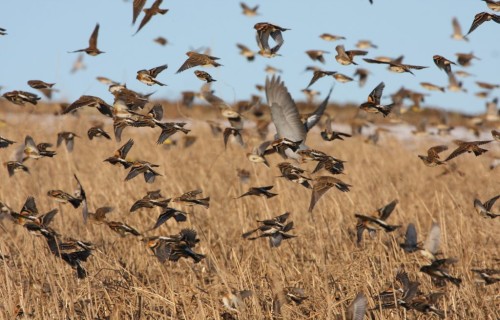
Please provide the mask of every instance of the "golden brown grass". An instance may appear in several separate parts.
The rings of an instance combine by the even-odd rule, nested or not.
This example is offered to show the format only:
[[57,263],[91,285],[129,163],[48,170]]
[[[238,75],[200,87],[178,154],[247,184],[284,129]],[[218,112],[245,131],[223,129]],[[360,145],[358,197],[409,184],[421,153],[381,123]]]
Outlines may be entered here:
[[[402,143],[385,133],[378,146],[364,144],[361,137],[329,143],[321,141],[317,130],[308,137],[308,145],[346,161],[346,174],[339,178],[353,186],[351,192],[344,194],[333,188],[320,200],[312,214],[307,213],[311,193],[299,185],[280,179],[276,164],[282,160],[277,156],[270,156],[271,168],[250,163],[244,154],[259,142],[246,136],[250,146],[245,150],[231,143],[225,152],[221,137],[213,137],[204,121],[193,121],[189,126],[197,140],[192,147],[175,146],[169,149],[155,145],[159,130],[126,128],[121,143],[104,140],[89,141],[85,134],[91,123],[88,115],[80,118],[12,114],[4,116],[8,125],[0,129],[2,136],[21,142],[28,133],[38,142],[46,141],[55,142],[57,132],[70,129],[80,135],[71,154],[62,146],[53,159],[29,160],[30,175],[19,173],[10,179],[5,169],[0,170],[0,200],[19,211],[27,195],[33,195],[41,212],[57,207],[60,211],[51,226],[63,235],[93,242],[98,248],[84,265],[90,276],[80,281],[69,266],[49,253],[44,237],[36,237],[6,219],[0,221],[0,254],[10,256],[0,261],[0,318],[13,319],[20,308],[25,316],[38,319],[220,319],[223,312],[229,312],[240,319],[270,319],[274,297],[286,287],[302,287],[309,298],[300,305],[286,304],[282,309],[284,319],[332,319],[342,314],[357,292],[365,292],[370,309],[376,304],[373,297],[394,283],[395,272],[402,264],[412,280],[420,280],[422,292],[443,290],[446,294],[438,305],[446,311],[449,319],[499,319],[500,313],[499,285],[486,286],[475,284],[470,268],[498,267],[500,241],[498,235],[499,220],[488,220],[478,217],[471,205],[475,196],[484,201],[500,191],[499,169],[490,172],[488,156],[474,157],[468,154],[455,160],[466,177],[452,174],[437,178],[442,168],[426,168],[416,156],[435,143],[427,138],[417,138],[411,143]],[[104,225],[83,225],[80,209],[58,204],[45,195],[49,189],[74,190],[73,172],[78,175],[86,191],[91,211],[101,206],[112,206],[116,209],[108,216],[110,220],[123,221],[143,232],[151,227],[160,212],[156,209],[128,213],[130,206],[149,190],[161,189],[167,197],[177,196],[186,191],[199,188],[212,198],[209,211],[199,207],[185,209],[190,213],[186,223],[169,222],[147,235],[173,235],[183,228],[195,228],[201,240],[195,251],[206,254],[207,258],[198,264],[184,258],[177,263],[160,264],[143,242],[133,237],[120,238]],[[449,284],[442,289],[434,288],[429,277],[419,272],[419,267],[427,263],[419,254],[406,254],[398,247],[408,223],[415,222],[420,240],[424,240],[433,220],[443,228],[441,249],[446,257],[457,257],[461,260],[451,268],[451,274],[463,278],[463,285],[459,288]],[[161,176],[153,185],[147,185],[140,177],[124,183],[125,170],[102,162],[131,136],[137,141],[128,156],[159,164]],[[366,237],[361,248],[355,245],[355,212],[369,212],[395,199],[400,201],[388,222],[405,226],[392,234],[379,233],[373,240]],[[240,235],[257,226],[256,219],[270,218],[290,210],[297,238],[285,241],[281,247],[271,249],[266,240],[246,241]],[[224,308],[221,300],[230,290],[253,290],[237,314]],[[428,319],[437,317],[418,315],[412,310],[373,311],[374,319]],[[271,199],[249,197],[233,200],[251,186],[271,185],[279,195]],[[251,171],[250,184],[242,185],[235,173],[238,167]],[[15,146],[0,150],[1,162],[8,161]],[[487,145],[491,153],[498,153],[498,143]],[[106,123],[106,131],[112,132],[112,124]],[[167,107],[166,117],[173,116]]]

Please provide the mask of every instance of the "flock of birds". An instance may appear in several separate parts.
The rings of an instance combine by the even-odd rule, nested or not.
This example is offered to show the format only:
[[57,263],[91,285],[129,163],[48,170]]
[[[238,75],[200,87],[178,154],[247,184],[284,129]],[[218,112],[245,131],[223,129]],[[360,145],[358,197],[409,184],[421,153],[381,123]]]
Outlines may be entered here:
[[[271,142],[265,139],[269,122],[257,123],[264,141],[247,154],[247,158],[254,163],[269,167],[268,156],[276,153],[285,160],[277,165],[282,178],[311,190],[309,212],[313,212],[316,205],[324,194],[334,187],[343,193],[354,187],[336,177],[344,172],[345,161],[309,147],[305,144],[307,136],[323,116],[327,117],[325,129],[321,133],[321,138],[326,141],[350,139],[352,134],[332,130],[332,119],[325,112],[331,92],[312,114],[302,117],[284,82],[278,77],[273,76],[262,86],[276,131],[275,137]],[[211,198],[201,196],[203,190],[192,190],[173,198],[163,196],[160,190],[150,191],[131,206],[130,212],[158,207],[162,210],[155,224],[143,233],[123,222],[108,220],[107,216],[114,208],[102,207],[90,212],[87,203],[87,195],[76,174],[77,189],[73,194],[60,190],[51,190],[46,194],[56,201],[70,204],[75,208],[82,208],[83,221],[105,225],[121,236],[130,235],[140,238],[161,263],[189,257],[196,264],[206,257],[194,249],[199,241],[195,229],[182,229],[178,234],[165,236],[145,236],[144,233],[155,230],[171,218],[180,223],[186,221],[189,214],[179,209],[171,207],[171,203],[209,208]],[[107,84],[114,99],[112,106],[97,96],[84,95],[62,109],[61,115],[72,114],[86,107],[96,108],[103,116],[112,119],[115,139],[120,143],[123,129],[130,127],[161,128],[157,143],[164,144],[177,132],[189,134],[185,122],[163,122],[163,105],[156,104],[146,112],[141,112],[149,102],[149,96],[136,92],[117,82],[100,76],[99,81]],[[49,226],[57,213],[57,209],[44,213],[39,212],[34,198],[30,196],[19,211],[0,201],[0,213],[34,233],[45,237],[49,251],[76,270],[77,277],[83,279],[88,274],[83,265],[91,256],[95,247],[92,243],[64,236]],[[225,146],[231,139],[244,146],[244,113],[250,110],[259,117],[267,112],[261,107],[260,99],[254,99],[241,109],[231,106],[215,95],[210,85],[216,81],[208,72],[196,70],[194,75],[204,83],[199,93],[190,93],[187,104],[197,95],[216,108],[229,123],[224,129],[221,122],[209,122],[213,134],[222,134]],[[405,253],[420,252],[430,263],[421,267],[420,271],[429,275],[437,286],[442,287],[447,281],[458,287],[463,280],[451,274],[446,268],[457,260],[438,256],[441,234],[439,224],[433,223],[423,246],[418,240],[415,225],[411,223],[406,228],[405,242],[400,244]],[[405,270],[399,270],[396,276],[398,290],[382,292],[376,298],[378,303],[374,310],[382,308],[403,308],[445,317],[445,312],[437,307],[437,301],[444,293],[425,294],[419,290],[419,283],[411,280]],[[248,61],[253,61],[257,54],[267,58],[279,56],[280,49],[285,43],[283,35],[288,29],[269,23],[258,23],[254,26],[259,50],[255,52],[241,44],[236,45]],[[291,213],[287,212],[271,219],[257,220],[258,226],[241,235],[249,241],[267,237],[271,247],[279,247],[283,241],[295,238],[293,221],[289,220]],[[488,151],[480,146],[500,142],[500,131],[491,130],[491,140],[469,141],[453,140],[457,147],[443,161],[439,155],[449,148],[444,144],[427,149],[427,154],[418,156],[427,167],[446,165],[461,154],[472,153],[477,157]],[[134,146],[134,140],[130,139],[104,161],[127,170],[126,181],[142,175],[146,183],[154,183],[159,176],[158,165],[146,160],[130,160],[127,155]],[[15,159],[4,163],[10,177],[21,172],[29,173],[28,161],[55,157],[56,153],[49,142],[37,142],[29,134],[15,153]],[[377,232],[392,232],[403,226],[389,224],[387,220],[399,202],[395,200],[385,206],[367,214],[356,213],[357,244],[362,244],[366,230],[372,238]],[[403,99],[412,97],[412,93],[407,91],[393,96],[391,102],[382,103],[385,84],[381,81],[359,107],[359,118],[367,115],[385,117],[394,114]],[[147,0],[133,0],[133,24],[144,11],[137,33],[157,14],[164,15],[170,10],[160,8],[163,0],[156,0],[151,7],[143,10]],[[433,55],[434,64],[446,73],[451,83],[460,88],[452,69],[457,63],[466,67],[476,57],[471,54],[459,54],[456,63],[440,55]],[[177,73],[196,67],[220,67],[219,59],[207,53],[188,51],[186,61],[178,68]],[[386,64],[391,72],[410,73],[428,67],[402,63],[403,57],[395,59],[380,57],[362,59],[368,64]],[[462,35],[457,20],[453,21],[454,39],[468,41],[467,37],[483,23],[491,20],[500,24],[500,16],[485,11],[476,15],[467,35]],[[347,319],[363,320],[367,309],[367,297],[359,292],[348,309]],[[165,86],[157,78],[167,65],[137,71],[137,80],[149,86]],[[40,97],[30,92],[15,90],[3,94],[4,98],[17,105],[36,104]],[[364,50],[346,50],[343,45],[337,45],[335,59],[341,65],[358,64],[355,57],[369,54]],[[478,214],[485,218],[495,219],[500,215],[492,210],[500,194],[485,202],[475,198],[473,204]],[[331,76],[342,83],[354,80],[340,73],[312,67],[313,76],[306,90],[323,77]],[[499,282],[500,269],[472,269],[487,286]],[[239,197],[256,196],[270,198],[277,196],[271,185],[251,187]],[[93,56],[105,53],[98,48],[99,23],[91,34],[87,49],[74,50]],[[64,143],[69,153],[73,151],[77,133],[65,131],[57,135],[57,147]],[[31,79],[27,84],[50,98],[55,84]],[[233,311],[249,292],[234,292],[223,300],[225,306]],[[88,129],[88,139],[111,139],[102,123]],[[301,288],[292,288],[286,294],[288,300],[300,303],[307,297]],[[324,63],[326,50],[310,50],[305,53],[314,61]],[[252,8],[241,2],[243,15],[257,16],[258,6]],[[316,168],[310,174],[299,166],[305,162],[317,162]],[[496,12],[500,11],[500,1],[485,0],[487,7]],[[368,70],[359,68],[356,72],[362,86],[369,74]],[[7,148],[16,142],[0,135],[0,148]],[[324,33],[320,37],[327,41],[339,41],[344,37]],[[445,88],[423,81],[422,88],[445,91]],[[479,86],[488,90],[497,89],[500,85],[478,82]],[[357,48],[366,49],[376,46],[368,41],[360,41]],[[482,123],[499,120],[495,104],[492,119],[483,119]],[[249,173],[241,170],[239,175],[243,182]],[[314,174],[322,171],[326,174],[310,178]],[[0,27],[0,35],[7,35],[6,30]],[[280,305],[276,304],[274,312],[279,313]],[[154,39],[160,43],[166,43],[165,39]]]

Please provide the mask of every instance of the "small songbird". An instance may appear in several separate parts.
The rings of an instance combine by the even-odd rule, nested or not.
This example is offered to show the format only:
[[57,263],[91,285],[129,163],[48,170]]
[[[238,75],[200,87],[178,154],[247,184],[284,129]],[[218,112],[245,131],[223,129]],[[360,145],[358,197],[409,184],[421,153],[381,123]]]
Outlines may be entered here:
[[485,218],[489,218],[493,219],[497,217],[500,217],[500,213],[498,214],[494,213],[491,211],[493,206],[497,200],[498,199],[500,198],[500,194],[496,196],[483,203],[478,199],[474,199],[474,207],[477,213],[481,215],[481,216]]
[[485,22],[493,20],[494,22],[499,23],[500,23],[500,15],[492,14],[486,12],[482,12],[477,14],[476,14],[469,30],[467,34],[468,35],[471,33],[478,27]]
[[500,270],[490,269],[471,269],[471,271],[475,272],[477,276],[475,279],[475,282],[484,283],[486,284],[484,285],[490,285],[495,283],[500,282]]
[[467,37],[463,35],[460,24],[458,21],[459,20],[455,17],[453,17],[452,21],[453,33],[451,36],[452,39],[456,40],[460,40],[469,41]]
[[184,127],[187,123],[170,122],[166,122],[164,123],[160,123],[156,124],[162,129],[162,131],[157,141],[157,144],[162,144],[170,137],[174,134],[179,131],[183,132],[185,134],[189,133],[192,130],[188,129],[184,128]]
[[342,36],[335,35],[327,33],[324,33],[319,36],[319,37],[324,40],[327,41],[332,41],[330,42],[341,40],[345,40],[346,38]]
[[311,179],[301,175],[306,171],[302,169],[293,165],[288,162],[282,162],[277,165],[282,175],[281,177],[283,177],[288,180],[299,184],[305,187],[305,188],[312,189],[312,188],[309,182]]
[[74,139],[75,137],[79,137],[78,135],[72,132],[67,131],[63,131],[58,133],[57,142],[56,146],[59,147],[63,141],[65,142],[68,152],[72,152],[74,147]]
[[30,87],[39,90],[43,94],[49,99],[53,98],[52,97],[52,93],[58,90],[52,88],[56,84],[54,83],[49,83],[39,80],[30,80],[27,82]]
[[192,229],[182,229],[179,234],[175,235],[155,237],[148,237],[143,240],[152,251],[160,263],[164,263],[166,261],[171,261],[176,262],[181,258],[189,258],[193,259],[194,263],[198,263],[205,258],[205,255],[197,253],[192,250],[200,240],[197,237],[196,231]]
[[448,271],[443,268],[446,263],[448,263],[448,259],[439,259],[441,260],[436,260],[431,263],[431,265],[421,266],[420,271],[429,275],[433,278],[441,279],[444,280],[452,282],[452,283],[458,287],[459,287],[462,281],[460,278],[456,278],[452,276],[448,273]]
[[133,0],[133,17],[132,24],[135,24],[137,18],[143,9],[147,1],[148,0]]
[[240,54],[246,58],[250,62],[255,60],[255,52],[254,52],[246,46],[242,44],[236,44],[236,45],[240,50]]
[[385,118],[391,111],[394,104],[386,105],[380,105],[380,101],[385,85],[383,81],[369,94],[367,102],[361,104],[360,109],[370,113],[382,113]]
[[99,30],[99,24],[96,24],[96,26],[90,37],[89,41],[89,45],[87,48],[78,50],[71,52],[72,53],[80,52],[84,52],[92,56],[96,56],[100,54],[106,52],[100,51],[97,47],[97,41]]
[[309,50],[305,52],[313,61],[318,61],[324,64],[325,62],[324,54],[329,54],[330,52],[322,50]]
[[389,70],[398,73],[403,73],[405,72],[414,75],[414,73],[410,70],[413,69],[419,70],[424,69],[429,67],[423,66],[411,65],[399,63],[394,61],[385,61],[374,59],[368,59],[364,58],[363,60],[369,63],[384,64],[390,65],[389,66]]
[[94,137],[103,137],[109,140],[111,140],[111,138],[107,132],[101,127],[103,126],[93,126],[95,127],[91,127],[87,132],[87,133],[89,140],[93,140]]
[[133,212],[141,208],[152,208],[156,206],[162,208],[166,208],[171,200],[172,199],[166,199],[161,195],[160,190],[157,190],[153,191],[149,191],[143,198],[138,200],[134,203],[130,209],[130,212]]
[[[156,0],[151,7],[143,10],[145,14],[135,34],[137,34],[151,19],[154,15],[159,14],[163,15],[165,14],[170,10],[166,9],[160,9],[160,5],[162,4],[163,0]],[[143,2],[142,4],[141,2],[142,6],[144,6]],[[134,17],[136,18],[135,14],[134,12]],[[139,1],[141,0],[136,0]],[[135,13],[135,8],[134,11]],[[140,8],[139,11],[140,13]]]
[[458,64],[464,67],[467,67],[471,65],[471,61],[472,59],[481,60],[481,59],[477,57],[472,52],[470,53],[456,53],[457,59]]
[[355,56],[363,56],[367,54],[369,52],[360,50],[354,50],[346,51],[343,45],[340,45],[336,46],[337,55],[335,57],[336,61],[342,65],[348,65],[352,64],[357,65],[353,60]]
[[314,180],[315,182],[313,186],[312,194],[310,204],[308,211],[312,212],[316,204],[323,195],[330,189],[335,186],[339,190],[343,192],[348,192],[352,186],[334,177],[328,176],[320,176]]
[[248,191],[235,199],[238,199],[247,196],[264,196],[268,199],[278,195],[278,194],[270,192],[270,190],[274,187],[272,186],[265,186],[263,187],[250,187]]
[[452,72],[451,67],[452,64],[455,65],[457,64],[447,59],[442,56],[438,55],[434,55],[433,58],[434,62],[438,68],[445,71],[448,75]]
[[343,141],[345,136],[346,137],[352,137],[352,135],[341,132],[335,131],[333,131],[332,126],[332,120],[330,116],[331,115],[327,115],[327,119],[325,123],[325,129],[321,132],[321,136],[324,141],[333,141],[338,139]]
[[136,161],[134,161],[131,165],[130,170],[125,179],[125,181],[128,181],[134,178],[140,174],[143,174],[145,182],[148,183],[153,183],[155,180],[156,176],[163,176],[152,168],[154,168],[160,167],[158,166],[160,165],[153,164],[146,161],[140,160]]
[[407,229],[405,235],[405,242],[399,244],[402,249],[406,252],[411,253],[416,251],[420,249],[419,242],[418,244],[417,237],[417,232],[414,224],[410,223],[409,225],[408,223]]
[[86,95],[83,95],[63,110],[62,114],[67,114],[72,112],[80,108],[85,107],[93,107],[97,108],[100,113],[110,117],[114,117],[112,111],[113,107],[105,102],[104,100],[98,97]]
[[126,160],[127,155],[134,143],[134,139],[129,139],[126,143],[117,150],[115,152],[113,156],[106,159],[103,161],[111,163],[113,165],[120,164],[126,169],[128,169],[132,164],[130,161]]
[[428,82],[420,82],[420,85],[424,88],[430,91],[439,91],[444,92],[446,91],[445,87],[436,85]]
[[369,216],[356,213],[354,217],[358,218],[357,229],[357,243],[360,244],[362,240],[364,230],[369,230],[370,235],[374,235],[377,230],[383,230],[386,232],[391,232],[402,226],[398,225],[388,225],[385,221],[391,214],[394,210],[399,201],[395,199],[394,201],[375,211],[374,214]]
[[16,141],[12,141],[1,136],[0,137],[0,148],[6,148],[12,144],[16,143],[14,142]]
[[208,83],[216,81],[216,80],[212,78],[212,76],[208,73],[204,71],[199,70],[195,70],[194,73],[198,79],[199,79]]
[[177,71],[176,73],[179,73],[193,67],[200,66],[210,66],[217,67],[222,66],[222,65],[215,61],[220,59],[219,58],[212,56],[204,54],[202,54],[192,51],[190,51],[185,54],[189,57],[188,58]]
[[448,147],[444,145],[438,145],[440,146],[435,146],[428,149],[427,154],[427,156],[422,155],[418,155],[418,156],[423,162],[426,166],[433,167],[439,165],[445,164],[445,162],[440,160],[439,156],[439,152],[440,153],[448,149]]
[[354,74],[354,77],[358,76],[358,81],[359,87],[363,87],[365,85],[368,78],[368,76],[370,73],[367,69],[361,68],[357,68]]
[[258,15],[257,11],[259,7],[259,5],[254,6],[253,8],[242,2],[240,2],[240,5],[242,9],[242,14],[249,17],[257,16]]
[[139,232],[134,228],[122,222],[112,221],[105,221],[105,222],[111,230],[118,234],[122,237],[124,237],[128,234],[131,234],[135,236],[139,236],[142,234]]
[[474,153],[476,157],[488,151],[487,149],[480,148],[479,145],[481,145],[489,143],[493,141],[494,140],[476,141],[467,142],[460,140],[453,140],[454,143],[459,146],[444,160],[448,161],[466,152],[469,153]]
[[23,171],[29,174],[29,168],[22,163],[23,162],[15,161],[8,161],[3,164],[6,166],[9,176],[10,177],[12,177],[15,173],[19,171]]
[[241,131],[242,130],[231,127],[227,127],[229,128],[225,128],[223,134],[224,144],[225,148],[227,148],[227,144],[229,140],[230,137],[232,136],[237,143],[241,146],[243,146],[245,145],[241,134]]
[[269,163],[265,157],[266,153],[265,155],[266,150],[271,143],[271,141],[264,141],[266,142],[261,143],[258,147],[253,149],[251,153],[247,153],[247,157],[251,162],[258,163],[262,163],[268,167],[269,167]]
[[[260,49],[259,54],[265,57],[270,58],[276,56],[284,41],[282,34],[284,32],[290,30],[279,26],[265,22],[254,24],[254,28],[257,32],[257,43]],[[269,44],[269,35],[276,42],[275,46],[271,48]]]
[[317,70],[313,72],[313,76],[310,81],[307,87],[308,88],[318,80],[326,76],[333,76],[338,72],[334,71],[329,71]]
[[[278,247],[280,246],[282,241],[285,240],[296,237],[297,236],[286,233],[293,230],[294,225],[292,221],[285,223],[291,213],[287,212],[283,214],[268,220],[256,220],[263,224],[255,229],[254,229],[244,233],[242,236],[245,239],[251,240],[255,240],[259,238],[268,237],[271,248]],[[258,231],[262,232],[258,236],[254,237],[249,237],[254,233]]]
[[148,231],[156,229],[172,218],[177,222],[183,222],[187,220],[187,213],[180,210],[168,207],[163,207],[162,211],[158,217],[156,222],[154,226],[150,229]]
[[29,92],[16,90],[17,91],[12,91],[4,93],[2,96],[9,101],[17,105],[23,106],[27,103],[30,103],[34,105],[37,105],[37,101],[41,99],[40,97],[35,94]]
[[145,84],[149,86],[151,86],[155,84],[157,84],[161,86],[165,86],[167,85],[160,82],[155,79],[161,72],[168,68],[168,64],[166,64],[164,65],[147,70],[145,69],[137,71],[137,74],[136,79]]
[[190,191],[186,192],[180,196],[173,199],[172,202],[179,202],[189,206],[198,205],[202,206],[207,209],[209,208],[210,202],[210,197],[201,198],[197,198],[197,196],[204,192],[200,189]]
[[56,152],[51,150],[46,150],[53,145],[49,143],[43,143],[35,144],[35,143],[32,137],[28,135],[25,137],[25,141],[23,150],[24,156],[21,161],[24,162],[29,158],[34,159],[39,159],[43,157],[52,157],[56,155]]

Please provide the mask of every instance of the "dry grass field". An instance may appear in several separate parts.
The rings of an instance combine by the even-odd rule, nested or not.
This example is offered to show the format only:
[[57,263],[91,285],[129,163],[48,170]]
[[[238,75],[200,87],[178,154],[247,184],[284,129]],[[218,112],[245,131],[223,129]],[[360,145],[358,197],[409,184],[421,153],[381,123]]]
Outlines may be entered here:
[[[40,212],[59,209],[51,227],[64,236],[92,242],[97,247],[84,265],[89,275],[79,280],[70,266],[50,253],[44,237],[34,235],[5,217],[0,222],[0,319],[240,319],[340,319],[358,292],[366,294],[369,309],[376,307],[378,293],[398,285],[394,277],[399,268],[406,270],[411,280],[420,282],[421,293],[445,292],[436,305],[446,313],[446,319],[500,319],[499,283],[487,286],[476,282],[471,268],[500,268],[500,219],[484,219],[475,212],[472,201],[476,197],[485,201],[500,192],[500,170],[489,170],[492,155],[499,156],[500,146],[497,141],[484,146],[490,152],[480,157],[467,154],[452,160],[465,175],[453,173],[438,177],[444,166],[432,168],[424,166],[417,156],[432,146],[444,142],[452,148],[451,136],[442,138],[409,136],[406,140],[385,133],[377,145],[365,144],[361,135],[342,141],[324,142],[317,127],[308,136],[308,145],[347,162],[345,173],[340,179],[352,185],[351,192],[343,193],[333,188],[322,197],[311,214],[307,212],[312,191],[282,178],[276,164],[283,161],[277,154],[269,156],[270,168],[248,161],[245,154],[261,142],[251,128],[245,133],[246,149],[230,142],[225,151],[222,136],[213,137],[206,122],[186,109],[191,136],[198,137],[191,147],[182,146],[183,133],[178,133],[172,138],[179,143],[169,148],[155,144],[160,130],[147,128],[126,128],[121,141],[98,139],[89,141],[86,135],[93,119],[102,118],[92,111],[82,113],[79,117],[29,113],[3,113],[2,118],[7,122],[0,130],[1,135],[19,143],[0,151],[0,161],[6,162],[27,134],[32,135],[36,142],[55,142],[59,131],[72,131],[80,135],[71,154],[62,145],[53,159],[27,160],[31,174],[17,173],[10,179],[5,168],[0,171],[0,201],[19,211],[27,196],[34,196]],[[109,220],[126,222],[147,236],[177,234],[183,227],[196,229],[200,241],[194,250],[207,256],[197,265],[190,259],[160,263],[139,236],[120,237],[104,224],[83,224],[81,210],[47,197],[47,190],[56,189],[72,192],[76,186],[73,174],[78,176],[86,192],[90,211],[103,206],[112,206],[115,210],[107,216]],[[415,223],[420,241],[424,241],[434,220],[441,228],[441,250],[444,257],[455,257],[460,260],[450,268],[450,273],[463,281],[459,288],[448,282],[445,287],[436,287],[429,276],[418,270],[429,262],[417,252],[409,254],[399,249],[408,223]],[[198,188],[211,198],[209,210],[199,206],[188,207],[175,203],[170,205],[188,212],[187,222],[177,223],[172,219],[154,231],[145,232],[153,226],[160,211],[156,208],[129,213],[130,206],[149,191],[159,189],[168,199]],[[158,171],[163,175],[147,185],[141,176],[125,183],[126,170],[103,161],[131,137],[136,141],[129,154],[129,158],[146,160],[159,165]],[[288,211],[295,227],[290,233],[298,237],[284,241],[280,247],[271,249],[266,238],[251,241],[242,238],[242,233],[257,227],[257,220],[271,218]],[[387,222],[403,226],[392,233],[379,232],[371,239],[366,232],[362,246],[356,246],[356,212],[369,213],[395,199],[400,201]],[[438,319],[436,315],[398,309],[368,311],[365,319]],[[222,304],[223,297],[240,290],[250,290],[254,293],[232,311]],[[249,197],[234,200],[250,187],[274,185],[275,198]],[[301,304],[287,303],[282,292],[291,287],[303,288],[306,298]],[[175,107],[165,106],[165,120],[182,119]],[[240,182],[236,169],[247,169],[251,175],[248,183]],[[283,303],[280,317],[272,312],[276,299]],[[112,122],[106,122],[105,129],[112,135]],[[304,164],[304,168],[312,171],[314,164]],[[275,133],[271,125],[268,140]],[[312,176],[328,175],[323,171]],[[216,121],[216,115],[205,116]]]

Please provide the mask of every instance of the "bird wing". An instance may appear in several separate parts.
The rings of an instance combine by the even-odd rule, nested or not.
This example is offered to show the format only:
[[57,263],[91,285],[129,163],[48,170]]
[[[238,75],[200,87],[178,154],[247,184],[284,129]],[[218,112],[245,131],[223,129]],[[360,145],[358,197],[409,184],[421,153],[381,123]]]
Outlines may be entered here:
[[147,0],[134,0],[133,3],[133,20],[132,24],[135,24],[136,20],[143,8],[146,3]]
[[265,90],[268,104],[271,109],[272,120],[276,128],[279,138],[286,138],[292,141],[304,141],[307,133],[305,128],[300,119],[300,116],[296,105],[284,84],[279,77],[275,78],[274,75],[271,80],[267,79],[266,80]]
[[467,34],[468,35],[471,33],[484,22],[488,21],[490,14],[485,12],[481,12],[481,13],[476,14],[469,30]]
[[317,124],[324,113],[325,110],[328,104],[329,99],[331,94],[333,90],[333,86],[332,86],[327,96],[324,100],[318,107],[311,115],[309,115],[304,124],[305,128],[307,132]]
[[435,222],[433,222],[431,228],[431,229],[426,239],[424,246],[425,249],[433,254],[436,254],[439,249],[440,243],[440,237],[441,233],[439,225]]
[[494,197],[489,200],[483,204],[484,206],[487,210],[487,211],[491,211],[491,209],[498,198],[500,198],[500,195],[498,195]]
[[461,36],[462,34],[461,27],[459,23],[457,18],[455,16],[452,20],[453,31],[454,35],[456,35]]
[[381,82],[370,94],[368,97],[368,102],[370,102],[379,105],[382,94],[385,87],[385,86],[384,82]]
[[168,65],[166,64],[164,65],[150,69],[149,71],[150,75],[154,78],[156,78],[158,74],[162,72],[164,70],[168,68]]
[[96,24],[96,26],[89,40],[89,48],[93,48],[96,49],[97,47],[97,41],[99,29],[99,24]]

